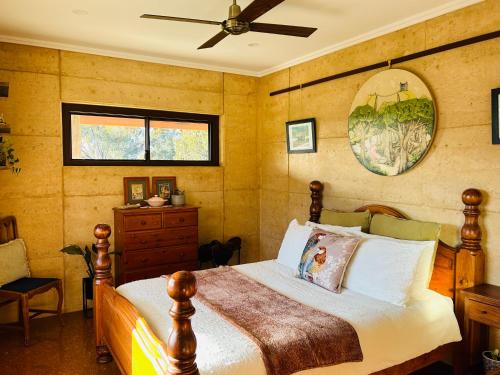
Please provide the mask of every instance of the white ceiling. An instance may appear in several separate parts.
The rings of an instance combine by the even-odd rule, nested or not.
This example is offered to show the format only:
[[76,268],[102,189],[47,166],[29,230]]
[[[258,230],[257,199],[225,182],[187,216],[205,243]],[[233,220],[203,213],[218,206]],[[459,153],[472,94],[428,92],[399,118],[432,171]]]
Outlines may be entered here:
[[[0,0],[0,41],[12,42],[156,62],[260,76],[286,67],[419,22],[482,1],[474,0],[287,0],[256,20],[257,22],[280,23],[302,26],[318,27],[317,31],[309,38],[300,38],[251,32],[238,36],[230,36],[211,49],[197,50],[198,46],[220,31],[219,26],[141,19],[140,14],[147,13],[221,21],[227,18],[227,12],[232,0],[24,0]],[[253,0],[238,0],[241,7],[245,7]]]

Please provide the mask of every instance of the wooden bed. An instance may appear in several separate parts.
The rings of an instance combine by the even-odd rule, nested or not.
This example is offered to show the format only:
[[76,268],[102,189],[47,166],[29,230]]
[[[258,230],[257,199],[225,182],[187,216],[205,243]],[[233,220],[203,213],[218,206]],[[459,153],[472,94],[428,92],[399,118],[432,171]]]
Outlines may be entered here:
[[[97,358],[98,363],[106,363],[114,359],[123,374],[137,374],[140,366],[140,374],[197,374],[196,357],[196,338],[191,326],[190,318],[195,312],[190,300],[196,293],[196,280],[192,273],[184,271],[174,273],[168,281],[167,292],[174,301],[169,313],[172,318],[172,328],[167,343],[161,342],[131,303],[114,290],[111,269],[111,261],[108,253],[111,230],[109,225],[100,224],[95,227],[98,252],[94,285],[94,316]],[[455,303],[455,312],[460,325],[463,320],[463,302],[458,291],[483,282],[484,268],[484,255],[480,244],[481,238],[481,230],[478,223],[479,209],[482,199],[481,193],[475,189],[467,189],[462,195],[462,200],[465,205],[464,213],[465,221],[461,229],[462,244],[455,248],[439,241],[430,288],[453,299]],[[462,345],[453,343],[444,345],[428,353],[395,366],[375,373],[379,375],[407,374],[437,361],[453,357],[455,374],[460,374],[465,367]],[[322,196],[323,186],[318,180],[310,183],[311,194],[310,221],[318,222],[322,207]],[[366,205],[354,211],[369,211],[373,214],[382,213],[403,219],[408,218],[395,209],[381,205]],[[479,336],[479,332],[473,333],[472,337]]]

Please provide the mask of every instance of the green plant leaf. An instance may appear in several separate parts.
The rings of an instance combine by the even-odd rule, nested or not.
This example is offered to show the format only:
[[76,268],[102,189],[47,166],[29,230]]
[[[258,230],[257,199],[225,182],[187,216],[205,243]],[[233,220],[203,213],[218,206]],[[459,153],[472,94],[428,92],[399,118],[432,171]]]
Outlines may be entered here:
[[62,252],[71,255],[81,255],[83,256],[84,254],[80,246],[76,245],[69,245],[60,250]]

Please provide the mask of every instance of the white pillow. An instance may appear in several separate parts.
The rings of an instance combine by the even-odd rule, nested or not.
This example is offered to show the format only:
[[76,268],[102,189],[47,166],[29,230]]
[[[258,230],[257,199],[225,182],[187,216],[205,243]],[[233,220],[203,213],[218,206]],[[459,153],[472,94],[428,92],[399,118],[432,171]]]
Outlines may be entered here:
[[23,239],[16,239],[5,244],[0,244],[0,287],[11,282],[24,277],[29,277],[30,275],[26,253],[26,248]]
[[418,263],[415,277],[413,286],[412,287],[412,298],[416,299],[423,298],[427,296],[426,292],[429,288],[430,280],[431,280],[434,267],[433,261],[435,260],[435,253],[437,250],[436,245],[436,241],[411,241],[414,242],[425,242],[433,245],[426,246],[420,259]]
[[426,290],[435,241],[415,241],[401,240],[387,237],[365,234],[361,234],[364,238],[351,260],[344,277],[343,286],[351,290],[400,306],[404,306],[413,298],[418,298]]
[[330,232],[343,234],[344,233],[355,233],[357,234],[362,231],[362,227],[360,226],[352,227],[348,227],[333,225],[325,224],[321,224],[309,221],[307,221],[305,225],[310,227],[317,228]]
[[286,232],[279,251],[277,259],[277,262],[281,264],[289,267],[295,270],[297,269],[305,246],[313,229],[312,227],[300,225],[296,219],[293,219],[290,223]]

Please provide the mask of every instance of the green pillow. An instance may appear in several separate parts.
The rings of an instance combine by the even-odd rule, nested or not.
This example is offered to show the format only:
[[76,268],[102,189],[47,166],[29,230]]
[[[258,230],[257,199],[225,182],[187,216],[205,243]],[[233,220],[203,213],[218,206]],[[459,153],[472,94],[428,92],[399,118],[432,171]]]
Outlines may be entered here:
[[347,227],[361,227],[363,232],[368,232],[370,225],[370,221],[371,215],[369,211],[361,212],[340,212],[326,209],[322,209],[320,219],[320,224],[325,224],[342,226]]
[[406,240],[427,241],[438,241],[441,229],[441,225],[437,223],[399,219],[392,216],[381,214],[377,214],[372,217],[370,228],[370,233],[384,236]]

